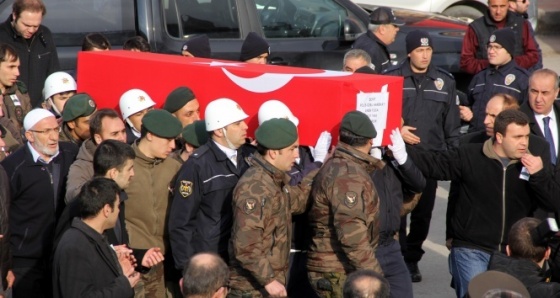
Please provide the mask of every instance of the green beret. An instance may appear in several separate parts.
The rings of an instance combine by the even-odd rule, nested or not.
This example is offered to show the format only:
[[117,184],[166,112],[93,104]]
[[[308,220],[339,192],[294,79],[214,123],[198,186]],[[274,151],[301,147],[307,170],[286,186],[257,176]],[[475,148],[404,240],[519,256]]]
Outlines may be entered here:
[[148,111],[142,119],[142,126],[149,132],[159,137],[163,138],[172,139],[177,137],[181,132],[182,126],[179,120],[166,110],[156,109]]
[[198,120],[186,126],[185,127],[181,134],[184,140],[189,144],[197,148],[206,143],[208,138],[208,132],[206,131],[205,120]]
[[285,148],[291,145],[297,140],[298,136],[297,129],[294,123],[287,119],[281,118],[273,118],[262,123],[258,128],[255,133],[256,139],[259,144],[269,149],[277,150]]
[[96,109],[96,104],[90,96],[86,93],[77,93],[68,99],[68,100],[64,106],[63,113],[62,117],[64,122],[75,120],[76,118],[90,116]]
[[192,100],[195,99],[195,96],[191,89],[184,87],[179,87],[174,90],[168,95],[164,104],[163,109],[171,113],[175,112]]
[[343,118],[341,124],[341,129],[343,129],[362,137],[373,138],[377,137],[377,133],[374,126],[372,122],[367,115],[362,112],[358,111],[351,111],[346,113]]

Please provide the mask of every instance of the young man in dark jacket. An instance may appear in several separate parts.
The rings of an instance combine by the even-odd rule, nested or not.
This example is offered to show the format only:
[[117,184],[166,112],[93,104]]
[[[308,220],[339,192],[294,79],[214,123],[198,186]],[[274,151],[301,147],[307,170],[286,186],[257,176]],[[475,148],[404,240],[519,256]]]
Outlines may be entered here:
[[527,288],[532,297],[560,297],[560,283],[547,281],[547,277],[543,268],[545,262],[549,259],[551,252],[547,239],[532,239],[532,230],[536,229],[542,221],[535,218],[531,218],[527,217],[519,220],[511,228],[508,235],[508,244],[506,247],[507,256],[498,252],[494,252],[490,260],[489,270],[497,270],[512,275],[521,281]]

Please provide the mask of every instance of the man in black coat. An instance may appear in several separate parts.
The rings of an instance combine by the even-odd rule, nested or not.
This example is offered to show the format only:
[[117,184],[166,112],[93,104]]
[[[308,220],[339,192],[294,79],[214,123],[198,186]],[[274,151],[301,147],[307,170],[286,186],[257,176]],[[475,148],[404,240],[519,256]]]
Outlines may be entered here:
[[75,218],[72,223],[72,227],[63,235],[55,252],[53,266],[53,291],[54,297],[109,297],[122,298],[135,296],[133,288],[140,279],[140,274],[134,271],[134,260],[124,253],[117,253],[112,246],[108,243],[103,235],[104,230],[113,228],[118,219],[120,199],[119,198],[120,188],[114,181],[106,178],[95,178],[83,187],[79,195],[81,204],[80,210],[81,218]]
[[46,26],[41,25],[46,9],[42,0],[27,1],[23,0],[14,0],[12,13],[4,23],[0,24],[0,41],[10,44],[16,50],[20,59],[20,75],[19,79],[27,86],[32,106],[35,107],[40,107],[42,100],[42,92],[45,80],[52,73],[60,69],[56,47],[53,40],[51,32]]
[[25,135],[28,143],[4,159],[1,163],[9,177],[11,194],[9,214],[10,244],[12,255],[12,270],[16,278],[13,290],[14,297],[51,297],[52,293],[51,287],[50,256],[52,251],[53,235],[57,220],[65,206],[64,199],[66,179],[69,168],[76,156],[78,148],[73,144],[58,141],[60,127],[54,115],[49,111],[42,109],[36,109],[29,112],[24,119]]

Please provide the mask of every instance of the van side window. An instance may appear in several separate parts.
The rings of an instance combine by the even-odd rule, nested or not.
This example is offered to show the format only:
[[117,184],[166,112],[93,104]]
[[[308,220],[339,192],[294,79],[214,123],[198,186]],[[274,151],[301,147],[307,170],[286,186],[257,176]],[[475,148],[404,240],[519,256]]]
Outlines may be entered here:
[[206,34],[210,39],[225,38],[240,38],[237,5],[235,0],[164,0],[165,22],[169,35],[178,38],[183,38],[193,34]]
[[256,6],[265,35],[268,38],[321,37],[343,37],[344,20],[347,18],[347,11],[333,0],[255,0]]

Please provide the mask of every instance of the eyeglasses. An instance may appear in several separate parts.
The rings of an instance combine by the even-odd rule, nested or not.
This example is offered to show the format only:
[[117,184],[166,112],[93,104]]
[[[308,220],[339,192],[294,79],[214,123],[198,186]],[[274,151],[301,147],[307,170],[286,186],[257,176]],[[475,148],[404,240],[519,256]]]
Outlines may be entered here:
[[46,130],[29,130],[29,131],[44,135],[51,135],[53,133],[59,133],[61,132],[61,128],[59,125],[58,127],[45,129]]
[[487,48],[489,50],[499,51],[499,50],[503,49],[503,47],[499,45],[488,45]]

